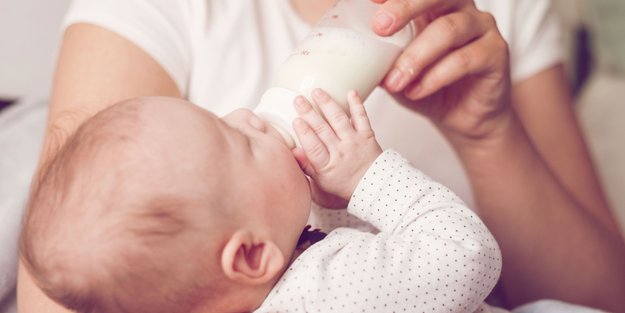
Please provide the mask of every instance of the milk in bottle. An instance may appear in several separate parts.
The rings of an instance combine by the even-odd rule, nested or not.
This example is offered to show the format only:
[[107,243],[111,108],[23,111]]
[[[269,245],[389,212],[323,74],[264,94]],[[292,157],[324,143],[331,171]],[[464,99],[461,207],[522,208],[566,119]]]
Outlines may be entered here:
[[365,99],[381,81],[403,49],[414,38],[414,28],[411,23],[391,37],[380,37],[371,30],[371,20],[379,5],[367,0],[340,0],[333,8],[328,11],[320,21],[280,67],[271,88],[264,93],[259,104],[255,110],[256,114],[270,122],[283,136],[291,146],[295,146],[297,142],[291,123],[298,116],[293,107],[293,99],[299,95],[309,98],[313,89],[322,88],[347,111],[346,96],[349,90],[356,90]]

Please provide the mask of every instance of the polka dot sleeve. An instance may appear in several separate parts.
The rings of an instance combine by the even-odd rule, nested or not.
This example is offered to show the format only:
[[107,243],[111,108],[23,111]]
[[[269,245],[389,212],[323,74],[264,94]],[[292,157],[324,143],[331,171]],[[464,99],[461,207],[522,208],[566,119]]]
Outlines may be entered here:
[[497,281],[501,267],[501,258],[497,244],[482,222],[462,201],[447,188],[435,182],[408,164],[406,160],[394,151],[385,151],[375,162],[360,181],[348,207],[349,212],[380,229],[376,234],[348,228],[338,228],[299,256],[276,285],[258,312],[487,312],[487,306],[483,302]]

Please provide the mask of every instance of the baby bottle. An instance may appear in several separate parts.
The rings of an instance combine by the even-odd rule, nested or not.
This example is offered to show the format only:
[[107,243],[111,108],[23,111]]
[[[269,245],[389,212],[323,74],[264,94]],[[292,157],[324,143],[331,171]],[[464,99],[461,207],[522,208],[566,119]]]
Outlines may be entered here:
[[412,23],[392,36],[386,37],[379,36],[371,30],[371,19],[380,6],[368,0],[339,0],[335,6],[326,13],[321,20],[315,25],[310,33],[280,67],[271,87],[263,95],[255,110],[256,114],[270,123],[279,131],[292,148],[298,143],[291,122],[298,116],[293,107],[294,98],[301,94],[309,99],[313,89],[322,88],[348,112],[346,97],[349,90],[355,90],[365,99],[381,81],[403,49],[414,38],[415,32]]

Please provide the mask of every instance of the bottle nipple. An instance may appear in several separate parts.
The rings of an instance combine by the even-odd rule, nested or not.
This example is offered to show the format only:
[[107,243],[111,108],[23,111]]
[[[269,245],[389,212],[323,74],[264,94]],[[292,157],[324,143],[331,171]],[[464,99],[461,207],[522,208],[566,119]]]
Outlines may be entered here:
[[299,145],[294,131],[292,127],[292,122],[298,115],[293,106],[294,100],[298,95],[298,93],[285,88],[274,87],[267,90],[263,95],[258,105],[254,110],[255,114],[269,123],[284,139],[287,144],[291,149]]

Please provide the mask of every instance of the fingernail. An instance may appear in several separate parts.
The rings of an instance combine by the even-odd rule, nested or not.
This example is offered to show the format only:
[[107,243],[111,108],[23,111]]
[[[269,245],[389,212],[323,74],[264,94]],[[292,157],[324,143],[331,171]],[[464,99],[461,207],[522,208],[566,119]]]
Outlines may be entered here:
[[297,96],[294,101],[294,102],[296,109],[304,110],[306,107],[306,101],[303,96]]
[[395,20],[394,16],[389,13],[385,11],[381,11],[375,15],[374,20],[375,23],[380,30],[388,30],[393,24]]
[[407,91],[406,95],[409,99],[414,100],[418,97],[422,90],[423,89],[421,84],[416,84]]
[[393,91],[397,91],[401,89],[403,83],[404,75],[401,71],[397,69],[393,69],[386,79],[386,85]]
[[322,100],[328,97],[328,95],[322,90],[318,88],[314,90],[313,91],[313,96],[321,100]]

